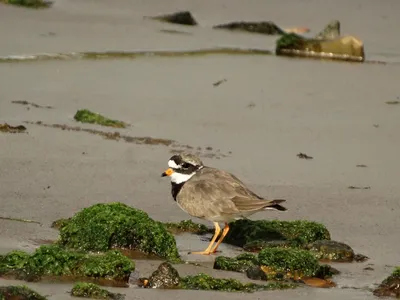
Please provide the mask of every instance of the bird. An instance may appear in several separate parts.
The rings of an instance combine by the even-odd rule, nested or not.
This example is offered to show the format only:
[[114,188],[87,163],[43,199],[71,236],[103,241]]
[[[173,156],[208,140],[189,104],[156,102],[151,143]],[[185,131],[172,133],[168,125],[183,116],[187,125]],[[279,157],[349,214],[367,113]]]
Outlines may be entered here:
[[[215,229],[214,234],[207,248],[203,251],[191,252],[193,254],[209,255],[215,253],[223,240],[229,232],[229,222],[245,218],[257,212],[265,210],[273,210],[284,211],[288,210],[281,203],[287,201],[284,199],[266,200],[253,192],[241,181],[234,175],[226,171],[204,165],[199,157],[190,153],[181,153],[172,156],[168,161],[168,168],[160,175],[163,177],[170,177],[171,181],[171,191],[172,197],[180,208],[191,216],[213,222]],[[224,223],[224,227],[220,238],[216,241],[221,232],[220,223]]]

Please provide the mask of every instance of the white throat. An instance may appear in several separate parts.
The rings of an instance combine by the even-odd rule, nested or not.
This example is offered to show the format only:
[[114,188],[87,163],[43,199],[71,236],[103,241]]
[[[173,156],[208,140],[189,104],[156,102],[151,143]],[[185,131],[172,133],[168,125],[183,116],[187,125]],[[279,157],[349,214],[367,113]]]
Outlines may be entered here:
[[195,175],[196,172],[194,172],[190,174],[184,174],[176,172],[175,172],[170,175],[171,181],[172,182],[176,184],[180,184],[187,181],[188,180],[194,175]]

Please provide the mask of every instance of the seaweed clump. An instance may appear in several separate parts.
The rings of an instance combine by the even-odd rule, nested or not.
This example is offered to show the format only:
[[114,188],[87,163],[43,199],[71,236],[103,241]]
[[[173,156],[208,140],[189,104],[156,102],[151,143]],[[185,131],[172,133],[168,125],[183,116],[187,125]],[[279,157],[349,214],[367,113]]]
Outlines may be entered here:
[[128,282],[129,277],[135,266],[133,262],[116,250],[111,250],[99,255],[78,252],[67,250],[58,245],[43,245],[37,249],[32,255],[21,251],[13,251],[0,257],[0,275],[12,277],[29,281],[37,281],[46,276],[50,276],[79,277],[96,279],[100,278],[117,282]]
[[70,293],[72,295],[70,296],[78,297],[96,299],[118,300],[122,300],[125,298],[123,294],[116,293],[112,293],[104,289],[97,285],[92,283],[78,282],[73,287]]
[[[268,242],[273,241],[286,241],[285,246],[288,247],[301,247],[318,240],[330,240],[330,234],[324,225],[316,222],[302,220],[290,221],[281,221],[275,220],[271,221],[263,220],[254,221],[245,219],[230,223],[230,230],[224,241],[231,244],[241,247],[246,247],[246,244],[258,241],[264,241]],[[271,244],[271,246],[275,247],[278,245]]]
[[214,266],[213,268],[215,269],[231,271],[239,272],[243,273],[245,272],[250,268],[254,266],[258,265],[258,260],[256,256],[252,254],[248,253],[243,253],[234,258],[227,257],[223,256],[220,256],[215,259]]
[[6,124],[0,124],[0,132],[13,133],[21,133],[26,131],[26,127],[22,125],[14,126],[8,125],[10,124],[4,123]]
[[393,297],[400,298],[400,266],[396,267],[392,274],[384,280],[383,281],[378,287],[378,288],[373,291],[374,296],[385,297]]
[[87,251],[104,251],[115,248],[135,250],[148,254],[151,254],[172,260],[177,260],[179,256],[174,237],[166,230],[162,223],[155,221],[149,217],[147,213],[128,206],[122,203],[115,202],[106,204],[96,204],[82,210],[72,217],[60,230],[60,238],[59,243],[69,248]]
[[0,2],[13,5],[26,7],[31,8],[47,8],[51,6],[53,2],[41,0],[0,0]]
[[196,223],[195,223],[191,220],[183,220],[178,223],[164,223],[164,225],[168,231],[174,234],[180,234],[178,233],[188,232],[196,234],[201,235],[208,233],[212,232],[211,231],[208,227],[202,224]]
[[291,278],[295,277],[299,278],[306,277],[314,277],[320,269],[320,266],[317,259],[309,252],[305,250],[297,249],[269,248],[261,250],[258,256],[258,260],[260,265],[267,274],[268,278],[284,277]]
[[20,285],[16,286],[4,286],[0,287],[0,299],[3,300],[13,299],[18,300],[46,300],[47,298],[39,294],[26,286]]
[[298,285],[292,283],[278,282],[269,282],[263,285],[252,283],[243,283],[239,281],[234,279],[215,278],[203,273],[201,273],[194,276],[188,276],[181,278],[180,286],[182,289],[201,290],[211,290],[233,292],[252,292],[264,290],[268,290],[285,289],[294,288]]
[[110,119],[100,114],[92,112],[86,109],[82,109],[84,110],[78,110],[73,118],[77,121],[83,123],[97,124],[99,125],[112,127],[117,128],[125,128],[129,125],[121,121],[115,120]]

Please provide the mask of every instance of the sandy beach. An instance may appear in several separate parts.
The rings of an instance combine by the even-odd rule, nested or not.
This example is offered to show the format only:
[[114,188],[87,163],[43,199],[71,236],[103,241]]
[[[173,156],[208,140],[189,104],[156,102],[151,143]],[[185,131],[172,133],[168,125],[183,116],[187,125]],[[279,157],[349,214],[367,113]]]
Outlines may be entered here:
[[[400,41],[396,38],[400,25],[398,1],[288,1],[241,1],[237,0],[195,1],[104,1],[56,0],[52,8],[37,11],[0,4],[0,57],[91,51],[191,50],[221,47],[257,48],[273,51],[277,37],[212,29],[213,25],[233,21],[272,21],[283,27],[305,26],[311,29],[310,35],[315,35],[332,19],[340,20],[343,34],[355,35],[364,42],[367,60],[385,62],[385,64],[364,64],[284,58],[271,55],[217,55],[176,57],[141,57],[130,59],[22,61],[0,63],[0,123],[27,126],[27,134],[0,134],[0,217],[27,219],[40,223],[26,223],[0,219],[0,254],[16,249],[32,251],[44,241],[57,239],[58,231],[49,227],[54,220],[71,216],[85,207],[101,202],[122,202],[145,211],[155,220],[175,222],[189,218],[170,197],[170,182],[160,177],[174,148],[160,145],[145,145],[105,139],[95,135],[46,127],[26,122],[78,126],[73,117],[76,111],[85,108],[131,124],[130,128],[117,130],[123,135],[171,139],[182,146],[201,147],[203,163],[234,173],[261,196],[287,199],[288,212],[264,212],[255,214],[251,219],[310,220],[325,224],[334,239],[348,244],[357,252],[370,257],[365,263],[334,264],[342,273],[333,280],[339,285],[331,289],[302,288],[288,291],[259,292],[254,294],[190,291],[166,291],[142,289],[110,289],[127,295],[127,299],[196,299],[217,296],[223,299],[340,299],[375,299],[371,292],[400,262],[399,215],[399,194],[400,105],[388,105],[386,101],[399,101]],[[185,259],[201,262],[203,266],[181,265],[176,268],[182,275],[203,272],[219,277],[231,277],[246,281],[244,274],[212,270],[214,256],[202,257],[186,254],[190,249],[206,247],[207,242],[196,236],[183,236],[177,238],[179,250]],[[195,27],[172,25],[142,18],[189,9],[201,26]],[[72,284],[24,283],[52,299],[71,299],[67,292]],[[147,277],[159,264],[138,261],[137,272]],[[234,255],[238,249],[221,244],[222,255]],[[52,109],[15,104],[11,101],[28,101]],[[312,156],[312,160],[298,159],[299,151]],[[110,131],[95,125],[79,124],[82,128],[93,128]],[[17,281],[0,279],[0,285],[10,285]],[[180,30],[187,34],[176,34],[160,30]],[[371,187],[367,189],[349,189],[348,186]],[[216,87],[212,84],[223,79],[227,81]],[[374,270],[363,270],[369,263]]]

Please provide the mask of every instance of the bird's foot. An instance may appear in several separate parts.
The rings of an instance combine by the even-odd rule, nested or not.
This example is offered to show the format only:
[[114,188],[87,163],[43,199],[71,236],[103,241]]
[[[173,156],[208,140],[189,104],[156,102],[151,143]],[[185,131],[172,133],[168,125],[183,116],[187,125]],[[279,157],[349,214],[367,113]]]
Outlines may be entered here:
[[193,254],[204,255],[209,255],[213,253],[213,252],[209,250],[210,251],[201,251],[193,252],[189,252],[189,254]]

